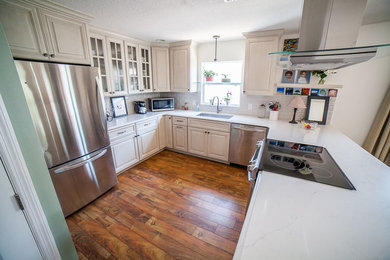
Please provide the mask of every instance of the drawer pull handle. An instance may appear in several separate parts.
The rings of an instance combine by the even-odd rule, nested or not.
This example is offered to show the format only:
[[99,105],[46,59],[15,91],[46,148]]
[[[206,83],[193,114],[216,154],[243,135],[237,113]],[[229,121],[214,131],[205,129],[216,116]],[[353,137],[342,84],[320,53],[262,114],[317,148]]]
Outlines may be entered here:
[[175,120],[178,122],[183,122],[183,120]]
[[126,133],[126,131],[122,131],[117,133],[118,135]]
[[151,124],[149,123],[143,125],[145,126],[145,127]]
[[176,126],[176,128],[181,129],[184,127],[178,126]]

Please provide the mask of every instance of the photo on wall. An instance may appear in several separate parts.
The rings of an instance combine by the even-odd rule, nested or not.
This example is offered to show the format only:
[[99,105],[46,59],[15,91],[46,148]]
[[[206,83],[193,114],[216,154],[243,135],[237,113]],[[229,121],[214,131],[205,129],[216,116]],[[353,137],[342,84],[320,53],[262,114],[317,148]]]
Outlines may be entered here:
[[337,97],[337,94],[338,90],[336,89],[329,89],[328,94],[329,97]]
[[297,76],[296,83],[299,84],[308,84],[310,83],[311,71],[302,70],[298,70],[297,72]]
[[301,88],[294,88],[293,93],[293,95],[301,95]]
[[304,95],[309,96],[310,94],[310,88],[302,88],[301,96],[302,95]]
[[285,39],[284,41],[283,48],[283,52],[293,52],[297,51],[298,43],[299,38],[298,40],[298,38],[294,38],[292,39]]
[[277,95],[283,95],[285,92],[285,88],[281,87],[278,87],[277,90]]
[[295,77],[295,70],[283,70],[282,83],[294,83]]
[[293,95],[293,90],[295,89],[291,88],[286,88],[285,94],[288,95]]

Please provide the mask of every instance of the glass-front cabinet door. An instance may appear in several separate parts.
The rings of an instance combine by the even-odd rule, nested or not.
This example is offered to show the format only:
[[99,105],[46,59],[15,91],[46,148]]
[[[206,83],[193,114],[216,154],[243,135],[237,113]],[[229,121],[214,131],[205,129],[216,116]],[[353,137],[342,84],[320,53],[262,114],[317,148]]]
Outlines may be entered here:
[[102,87],[105,94],[107,95],[112,94],[109,92],[112,92],[110,83],[109,78],[108,62],[106,50],[106,46],[105,37],[97,34],[90,33],[91,56],[92,62],[92,66],[95,67],[99,68],[99,72],[101,79]]
[[142,88],[145,92],[152,91],[152,86],[151,67],[151,58],[150,47],[142,46],[139,47],[140,53],[140,58],[141,72],[140,70],[141,76],[141,82]]
[[112,80],[112,88],[115,95],[123,95],[127,94],[126,82],[125,77],[125,58],[123,45],[123,41],[117,39],[107,38],[110,57],[110,64]]
[[127,82],[129,93],[139,92],[141,89],[140,90],[139,71],[139,59],[138,46],[134,44],[128,43],[126,41],[126,52],[127,78]]

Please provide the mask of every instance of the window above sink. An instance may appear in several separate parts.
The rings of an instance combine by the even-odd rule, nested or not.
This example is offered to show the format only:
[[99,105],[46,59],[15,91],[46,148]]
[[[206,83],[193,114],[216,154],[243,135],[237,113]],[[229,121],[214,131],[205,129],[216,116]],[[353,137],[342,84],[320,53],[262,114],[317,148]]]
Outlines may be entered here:
[[[210,101],[214,96],[218,96],[220,100],[220,105],[225,106],[236,106],[236,107],[240,105],[240,99],[242,80],[242,61],[220,61],[216,62],[203,62],[201,68],[202,77],[201,88],[201,104],[206,105],[211,105]],[[210,72],[211,77],[206,77],[204,71]]]

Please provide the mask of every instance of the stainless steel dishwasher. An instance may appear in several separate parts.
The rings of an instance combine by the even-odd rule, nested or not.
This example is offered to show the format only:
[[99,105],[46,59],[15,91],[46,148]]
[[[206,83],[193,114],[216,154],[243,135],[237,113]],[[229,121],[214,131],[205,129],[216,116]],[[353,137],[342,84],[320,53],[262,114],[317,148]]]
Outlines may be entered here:
[[230,144],[229,155],[229,159],[230,163],[239,164],[239,165],[248,166],[249,162],[252,158],[253,154],[257,147],[256,146],[257,142],[266,139],[268,131],[268,127],[261,127],[248,125],[238,124],[232,124],[231,127]]

